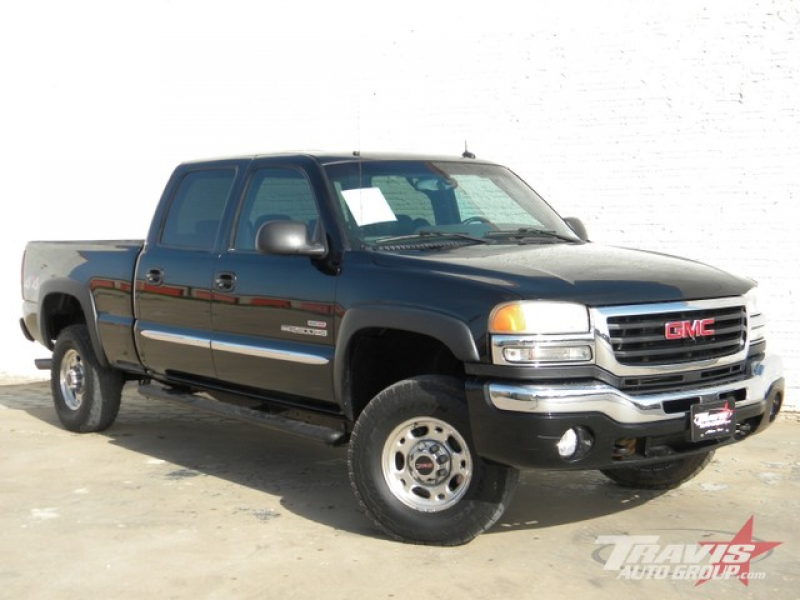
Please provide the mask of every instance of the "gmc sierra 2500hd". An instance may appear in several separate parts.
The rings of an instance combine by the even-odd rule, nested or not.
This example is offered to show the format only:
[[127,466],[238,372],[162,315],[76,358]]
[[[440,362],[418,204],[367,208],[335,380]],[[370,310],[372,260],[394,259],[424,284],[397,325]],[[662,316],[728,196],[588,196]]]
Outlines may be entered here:
[[350,479],[359,502],[376,524],[393,538],[416,543],[451,545],[467,542],[497,521],[510,501],[519,469],[598,469],[620,485],[662,489],[678,485],[703,469],[716,449],[765,430],[778,414],[785,393],[780,359],[765,352],[764,318],[757,306],[753,282],[686,259],[590,243],[579,219],[563,219],[510,169],[468,156],[458,158],[362,155],[355,153],[265,155],[181,164],[169,180],[145,241],[30,242],[23,260],[23,333],[53,351],[39,366],[50,369],[55,409],[67,430],[86,432],[107,429],[117,416],[124,382],[137,381],[142,394],[335,444],[347,443]]

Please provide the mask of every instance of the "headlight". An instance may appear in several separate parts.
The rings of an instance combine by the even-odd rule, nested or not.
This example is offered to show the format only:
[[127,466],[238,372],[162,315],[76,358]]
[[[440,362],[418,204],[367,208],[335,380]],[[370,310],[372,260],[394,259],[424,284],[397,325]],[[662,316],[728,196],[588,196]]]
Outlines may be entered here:
[[748,314],[760,314],[760,311],[758,307],[758,298],[757,289],[758,288],[754,287],[743,296]]
[[545,301],[519,301],[499,305],[491,313],[489,319],[489,330],[491,334],[492,356],[495,364],[518,365],[562,365],[590,363],[593,359],[594,342],[587,308],[581,304]]
[[757,288],[753,288],[743,296],[745,303],[748,321],[748,337],[751,344],[765,339],[766,329],[766,320],[765,316],[761,311],[758,304],[757,293]]
[[587,308],[581,304],[560,302],[540,301],[519,301],[499,305],[492,311],[489,321],[489,333],[512,334],[558,334],[585,333],[589,332],[589,318]]

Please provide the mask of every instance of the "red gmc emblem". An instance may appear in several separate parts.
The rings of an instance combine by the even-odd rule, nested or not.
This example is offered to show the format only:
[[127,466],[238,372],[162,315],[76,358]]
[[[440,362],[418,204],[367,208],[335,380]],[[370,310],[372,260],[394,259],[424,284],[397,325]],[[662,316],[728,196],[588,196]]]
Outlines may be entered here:
[[665,323],[664,334],[666,339],[671,340],[702,337],[707,337],[716,333],[713,327],[715,322],[713,318],[706,319],[677,321]]

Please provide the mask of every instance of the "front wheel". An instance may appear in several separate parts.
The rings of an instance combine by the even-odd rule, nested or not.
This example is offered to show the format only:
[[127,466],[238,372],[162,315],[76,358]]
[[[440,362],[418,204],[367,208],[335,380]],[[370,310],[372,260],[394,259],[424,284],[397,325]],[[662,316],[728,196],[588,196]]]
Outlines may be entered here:
[[124,378],[119,371],[101,366],[96,358],[86,325],[72,325],[64,329],[57,338],[53,354],[51,374],[51,388],[57,415],[66,429],[76,432],[91,432],[104,430],[112,424],[119,411]]
[[714,451],[705,452],[649,465],[625,467],[601,470],[603,474],[618,484],[627,487],[642,489],[665,490],[677,487],[695,476],[704,469],[714,456]]
[[353,429],[348,456],[351,483],[362,507],[380,529],[396,539],[413,543],[450,546],[467,543],[495,523],[502,515],[509,503],[518,479],[518,472],[510,467],[489,463],[477,456],[471,441],[463,384],[454,379],[436,376],[426,376],[400,381],[378,394],[361,413]]

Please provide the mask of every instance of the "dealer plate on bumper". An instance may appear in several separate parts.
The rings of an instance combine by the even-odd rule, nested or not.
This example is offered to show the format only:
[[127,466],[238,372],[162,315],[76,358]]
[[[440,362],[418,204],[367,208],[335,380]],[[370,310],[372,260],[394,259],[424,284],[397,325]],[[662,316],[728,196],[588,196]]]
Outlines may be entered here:
[[690,421],[691,441],[697,442],[734,435],[736,429],[735,408],[727,401],[710,403],[696,404],[691,407],[690,413],[691,423]]

